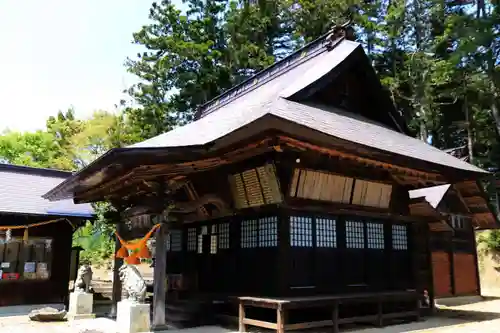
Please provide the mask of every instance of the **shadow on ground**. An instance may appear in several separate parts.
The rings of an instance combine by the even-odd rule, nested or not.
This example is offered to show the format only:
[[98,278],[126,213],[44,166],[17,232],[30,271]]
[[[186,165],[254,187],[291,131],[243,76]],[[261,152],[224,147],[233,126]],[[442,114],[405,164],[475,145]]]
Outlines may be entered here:
[[435,317],[439,318],[458,319],[466,321],[471,321],[475,322],[480,321],[486,321],[491,320],[500,319],[500,313],[479,311],[472,310],[452,309],[439,309],[435,315]]

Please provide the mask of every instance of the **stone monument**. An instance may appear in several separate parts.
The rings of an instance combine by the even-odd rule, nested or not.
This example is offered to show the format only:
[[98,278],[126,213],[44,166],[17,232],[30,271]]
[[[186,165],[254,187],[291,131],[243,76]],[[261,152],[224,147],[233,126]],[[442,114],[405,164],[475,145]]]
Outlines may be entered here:
[[145,303],[146,291],[146,283],[138,270],[135,266],[124,264],[119,270],[119,276],[122,283],[122,291],[127,298],[117,303],[117,321],[118,331],[121,333],[131,333],[150,332],[150,305]]
[[93,294],[89,292],[90,290],[90,285],[92,278],[92,268],[88,265],[82,265],[78,271],[77,277],[74,284],[74,291],[70,294],[68,314],[68,319],[83,319],[94,318],[96,314],[93,314]]

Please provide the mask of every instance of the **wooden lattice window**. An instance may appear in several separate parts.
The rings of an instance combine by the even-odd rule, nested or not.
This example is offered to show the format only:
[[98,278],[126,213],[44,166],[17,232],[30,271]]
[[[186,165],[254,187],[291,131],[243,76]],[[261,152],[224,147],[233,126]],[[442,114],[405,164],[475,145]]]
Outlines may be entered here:
[[387,184],[356,179],[323,171],[309,170],[296,168],[293,173],[289,190],[289,195],[292,197],[315,200],[374,207],[388,209],[392,192],[392,185]]
[[198,254],[202,254],[203,252],[203,234],[200,233],[198,236],[198,241],[197,252]]
[[210,254],[216,254],[217,252],[218,241],[217,240],[217,226],[216,224],[212,224],[210,228]]
[[316,246],[323,248],[337,248],[336,229],[336,219],[318,218],[316,220]]
[[302,169],[296,168],[292,177],[290,189],[290,196],[300,198],[333,202],[343,203],[348,204],[351,196],[353,180],[354,179],[325,172]]
[[279,186],[278,179],[276,175],[274,164],[267,164],[257,168],[247,170],[243,172],[229,176],[229,181],[236,209],[259,206],[267,204],[274,204],[282,202],[282,195]]
[[241,226],[241,248],[256,248],[258,245],[258,221],[254,219],[255,220],[246,220],[242,221]]
[[290,216],[290,245],[293,247],[313,247],[312,230],[312,217]]
[[166,237],[166,249],[167,251],[171,251],[171,233],[170,231]]
[[210,253],[212,254],[216,254],[217,252],[217,236],[218,235],[214,234],[210,236]]
[[219,239],[218,243],[219,249],[229,249],[230,247],[230,235],[229,231],[230,231],[229,227],[229,223],[221,223],[219,226]]
[[351,203],[357,205],[373,207],[382,208],[388,208],[390,203],[392,190],[392,185],[375,182],[366,181],[357,179],[354,186],[354,190]]
[[407,233],[407,226],[405,225],[392,225],[392,246],[394,250],[407,250],[408,248]]
[[384,237],[384,228],[382,223],[371,223],[371,222],[366,224],[367,228],[367,243],[368,249],[383,249],[385,248]]
[[278,245],[277,226],[277,217],[267,217],[259,219],[259,247],[274,247]]
[[451,214],[450,217],[450,222],[452,227],[457,230],[463,230],[468,228],[469,226],[469,218],[466,216]]
[[197,248],[197,232],[196,228],[188,228],[187,231],[187,251],[192,252],[196,252]]
[[172,230],[170,233],[171,237],[170,242],[171,243],[170,248],[171,246],[170,250],[173,252],[178,252],[182,251],[182,231],[180,230]]
[[365,247],[364,238],[365,240],[364,233],[364,223],[357,221],[346,221],[346,247],[354,249],[362,249]]

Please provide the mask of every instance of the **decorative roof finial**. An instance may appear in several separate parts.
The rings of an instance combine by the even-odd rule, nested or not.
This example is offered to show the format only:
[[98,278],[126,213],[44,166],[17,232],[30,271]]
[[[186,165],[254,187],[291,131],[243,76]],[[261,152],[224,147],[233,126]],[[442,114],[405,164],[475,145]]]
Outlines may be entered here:
[[326,48],[330,51],[339,43],[344,39],[351,40],[355,40],[354,34],[354,30],[351,26],[351,19],[345,23],[341,25],[337,24],[330,30],[326,38],[327,43]]

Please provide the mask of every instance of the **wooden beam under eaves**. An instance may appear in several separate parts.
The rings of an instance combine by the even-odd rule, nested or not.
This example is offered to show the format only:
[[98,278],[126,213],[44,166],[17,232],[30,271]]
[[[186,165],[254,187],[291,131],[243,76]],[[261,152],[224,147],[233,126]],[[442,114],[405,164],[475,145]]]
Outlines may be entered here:
[[278,136],[283,143],[283,145],[295,148],[301,150],[312,150],[332,156],[353,160],[360,163],[384,169],[394,173],[417,177],[429,180],[439,180],[446,181],[440,174],[417,170],[410,168],[379,161],[373,159],[357,156],[353,154],[339,151],[338,150],[322,147],[285,136]]

